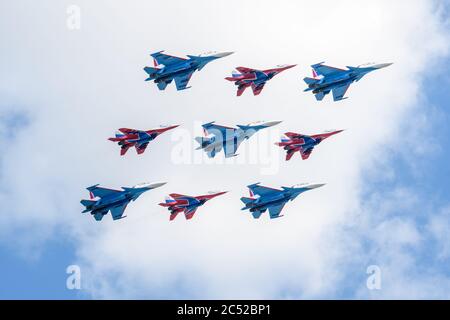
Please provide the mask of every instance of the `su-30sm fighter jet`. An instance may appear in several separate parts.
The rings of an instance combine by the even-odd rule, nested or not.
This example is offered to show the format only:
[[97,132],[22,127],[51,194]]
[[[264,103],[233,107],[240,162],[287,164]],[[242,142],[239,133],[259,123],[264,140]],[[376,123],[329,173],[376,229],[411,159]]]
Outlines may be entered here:
[[185,216],[187,220],[191,219],[194,215],[197,209],[208,201],[215,197],[222,195],[226,193],[226,192],[218,192],[216,193],[212,192],[206,195],[194,196],[190,196],[178,194],[174,193],[169,195],[166,199],[164,203],[160,203],[159,206],[167,207],[170,212],[170,221],[172,221],[180,212],[184,212]]
[[317,145],[327,138],[331,136],[339,133],[344,130],[335,131],[320,134],[312,135],[311,136],[290,132],[283,134],[287,137],[282,137],[280,142],[274,143],[282,148],[287,151],[286,157],[286,161],[291,159],[295,152],[299,152],[303,160],[308,159],[314,148]]
[[267,81],[271,80],[274,76],[285,70],[292,68],[297,65],[288,65],[284,66],[280,66],[276,68],[264,70],[258,70],[250,68],[242,67],[237,67],[236,70],[232,72],[232,77],[227,77],[224,79],[234,82],[237,87],[237,96],[241,96],[247,87],[251,87],[255,96],[260,94],[265,85]]
[[176,85],[177,90],[181,90],[188,89],[187,85],[192,75],[195,71],[199,71],[207,64],[212,61],[232,54],[234,52],[212,53],[197,56],[189,55],[185,58],[168,55],[162,51],[151,54],[154,63],[154,67],[145,67],[144,71],[148,74],[148,78],[144,81],[154,80],[160,90],[165,90],[166,86],[174,80]]
[[81,200],[81,204],[86,207],[83,213],[90,212],[97,221],[101,221],[104,215],[105,215],[110,211],[114,221],[125,217],[124,212],[130,201],[135,201],[140,195],[149,190],[157,188],[165,184],[165,182],[153,183],[152,184],[146,183],[140,184],[133,187],[122,187],[122,190],[118,190],[101,187],[98,184],[87,188],[90,194],[90,200]]
[[282,217],[280,214],[285,204],[289,201],[293,200],[302,193],[317,188],[321,187],[325,184],[304,184],[291,187],[282,187],[282,189],[278,189],[261,186],[257,183],[248,186],[250,194],[250,197],[242,197],[241,200],[245,205],[241,210],[249,210],[255,219],[260,219],[261,214],[268,210],[271,219]]
[[212,122],[202,125],[205,135],[204,137],[196,137],[195,139],[200,145],[197,150],[203,149],[207,153],[209,158],[214,158],[216,154],[223,149],[226,158],[237,156],[236,152],[242,142],[249,138],[260,130],[279,124],[282,121],[272,121],[266,122],[262,121],[246,125],[237,125],[237,128],[222,126]]
[[125,155],[129,148],[134,146],[138,155],[144,153],[149,143],[161,134],[167,131],[178,127],[178,125],[174,125],[172,126],[163,126],[159,128],[155,129],[151,129],[146,131],[126,128],[121,128],[116,132],[115,137],[107,139],[114,142],[118,142],[118,144],[121,148],[120,153],[121,156]]
[[345,99],[344,97],[349,87],[353,82],[357,82],[367,74],[373,71],[390,66],[393,63],[375,64],[371,63],[355,67],[347,66],[347,70],[324,65],[322,62],[311,66],[313,70],[313,78],[306,77],[304,80],[309,87],[303,91],[312,91],[318,101],[320,101],[328,94],[332,91],[334,101],[339,101]]

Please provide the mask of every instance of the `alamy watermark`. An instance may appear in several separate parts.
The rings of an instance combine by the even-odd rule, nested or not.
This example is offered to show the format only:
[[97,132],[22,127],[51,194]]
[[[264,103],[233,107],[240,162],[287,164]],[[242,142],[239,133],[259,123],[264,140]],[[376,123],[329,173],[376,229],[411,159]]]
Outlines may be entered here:
[[75,5],[71,5],[67,7],[66,11],[67,17],[66,21],[66,25],[69,30],[80,30],[81,28],[81,9],[79,6]]
[[381,269],[379,266],[375,265],[371,265],[367,267],[366,272],[369,276],[366,281],[366,285],[369,290],[381,290]]
[[77,265],[69,265],[66,269],[66,273],[69,275],[66,280],[66,288],[69,290],[80,290],[81,288],[81,268]]

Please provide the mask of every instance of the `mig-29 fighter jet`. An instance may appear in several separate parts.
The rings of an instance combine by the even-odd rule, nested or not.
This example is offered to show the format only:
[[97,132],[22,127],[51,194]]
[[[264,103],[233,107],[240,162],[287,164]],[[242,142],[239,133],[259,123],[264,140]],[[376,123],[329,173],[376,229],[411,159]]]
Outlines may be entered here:
[[145,81],[153,80],[157,85],[160,90],[165,90],[166,86],[174,80],[176,85],[177,90],[183,90],[188,89],[187,85],[192,75],[195,71],[199,71],[207,64],[212,61],[232,54],[234,52],[212,53],[197,56],[189,55],[185,58],[168,55],[162,51],[151,54],[154,63],[154,67],[145,67],[144,70],[148,75],[148,77]]
[[314,148],[317,145],[327,138],[338,133],[342,132],[343,130],[328,132],[320,134],[312,135],[311,136],[290,132],[285,133],[286,138],[282,137],[280,142],[274,143],[278,146],[283,147],[283,149],[287,151],[286,157],[286,161],[291,159],[295,152],[299,152],[303,160],[308,159]]
[[144,153],[150,141],[154,140],[158,136],[163,133],[167,131],[175,128],[180,125],[174,125],[172,126],[163,126],[159,128],[155,129],[145,130],[147,131],[125,128],[120,128],[113,138],[107,139],[114,142],[118,142],[118,145],[121,146],[120,154],[121,156],[125,155],[129,148],[134,146],[138,155]]
[[226,193],[226,192],[218,192],[216,193],[212,192],[206,195],[194,196],[190,196],[178,194],[174,193],[169,195],[166,199],[164,203],[159,203],[160,206],[166,207],[170,212],[170,221],[172,221],[180,212],[184,212],[185,216],[187,220],[191,219],[194,215],[197,209],[208,201],[215,197],[222,195]]
[[279,124],[282,121],[274,121],[264,122],[263,121],[245,125],[237,125],[237,128],[222,126],[212,122],[202,125],[206,137],[196,137],[195,139],[200,145],[196,150],[202,149],[207,153],[209,158],[214,158],[216,154],[223,149],[226,158],[237,156],[236,152],[240,144],[245,140],[249,138],[260,130]]
[[267,81],[271,80],[274,76],[283,71],[295,66],[297,65],[287,65],[285,66],[280,66],[276,68],[264,70],[258,70],[250,68],[242,67],[237,67],[236,70],[232,72],[232,77],[226,77],[225,79],[236,83],[234,84],[238,87],[237,92],[237,96],[241,96],[247,87],[251,87],[255,96],[260,94],[265,85]]
[[303,91],[312,91],[318,101],[320,101],[328,94],[332,91],[334,101],[339,101],[345,99],[344,97],[349,87],[353,82],[357,82],[367,74],[373,71],[390,66],[393,63],[375,64],[367,64],[356,67],[347,66],[347,70],[324,65],[322,62],[311,66],[313,70],[313,78],[305,77],[304,80],[309,87]]

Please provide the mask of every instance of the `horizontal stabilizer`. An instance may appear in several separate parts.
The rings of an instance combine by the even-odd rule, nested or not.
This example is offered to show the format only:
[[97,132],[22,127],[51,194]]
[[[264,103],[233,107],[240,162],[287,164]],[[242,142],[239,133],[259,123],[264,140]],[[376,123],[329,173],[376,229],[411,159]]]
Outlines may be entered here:
[[312,78],[306,77],[303,79],[305,83],[309,85],[318,83],[320,80]]
[[203,137],[195,137],[195,141],[201,145],[196,149],[198,150],[204,148],[208,145],[212,143],[211,138]]
[[315,97],[317,101],[322,101],[325,96],[325,93],[324,92],[320,92],[316,94],[315,93]]
[[243,203],[247,205],[248,204],[253,202],[254,200],[255,202],[255,199],[246,197],[242,197],[241,200]]
[[96,201],[94,200],[81,200],[81,204],[87,207],[89,207],[96,203]]
[[160,70],[158,68],[150,67],[146,67],[145,66],[144,71],[151,76]]
[[158,83],[157,81],[157,86],[159,90],[165,90],[165,89],[170,82],[160,81]]
[[252,217],[253,215],[254,219],[259,219],[262,214],[262,211],[255,211],[253,212],[252,213]]
[[95,200],[81,200],[81,204],[86,207],[86,210],[82,212],[86,212],[90,210],[88,209],[91,209],[96,202]]
[[171,202],[173,203],[169,203],[165,202],[167,203],[159,203],[160,206],[165,207],[169,207],[173,205],[175,203]]
[[104,215],[102,212],[98,212],[94,214],[94,217],[96,221],[101,221]]

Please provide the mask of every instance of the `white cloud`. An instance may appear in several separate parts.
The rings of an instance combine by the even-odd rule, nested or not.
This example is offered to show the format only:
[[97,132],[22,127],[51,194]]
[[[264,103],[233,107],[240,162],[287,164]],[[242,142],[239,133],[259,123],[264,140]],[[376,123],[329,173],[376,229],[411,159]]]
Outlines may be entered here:
[[[68,31],[65,23],[66,3],[29,2],[27,6],[11,3],[2,19],[3,57],[0,67],[9,76],[0,79],[0,89],[3,95],[19,100],[32,121],[30,126],[20,131],[2,161],[1,184],[10,186],[0,197],[8,210],[2,216],[0,228],[6,242],[9,226],[28,228],[33,236],[42,239],[55,228],[62,227],[77,244],[77,251],[93,297],[154,297],[221,298],[326,297],[336,292],[345,272],[341,268],[354,252],[361,253],[355,240],[342,233],[341,227],[352,222],[361,210],[359,203],[363,187],[362,172],[372,167],[394,141],[398,126],[413,108],[420,94],[422,75],[434,60],[446,54],[448,40],[430,1],[320,1],[281,1],[276,3],[263,1],[193,1],[169,1],[156,5],[144,0],[131,5],[110,1],[79,1],[82,22],[80,31]],[[190,131],[194,122],[215,120],[229,124],[244,123],[262,119],[284,119],[281,126],[271,129],[316,133],[329,128],[348,128],[345,132],[323,143],[306,163],[294,158],[289,164],[281,161],[278,175],[261,177],[258,165],[174,165],[171,161],[172,142],[168,136],[160,136],[144,156],[119,157],[117,147],[105,139],[117,128],[123,126],[145,128],[164,123],[180,123]],[[152,83],[144,83],[143,66],[150,64],[149,53],[164,49],[173,53],[194,54],[209,50],[236,51],[233,55],[212,63],[192,78],[192,89],[176,93],[173,86],[160,93]],[[369,75],[349,90],[350,99],[335,104],[328,98],[318,104],[310,94],[304,93],[301,78],[310,72],[308,66],[323,60],[338,65],[355,65],[369,61],[394,62],[393,66]],[[84,188],[95,183],[113,186],[130,185],[146,180],[170,182],[164,187],[147,193],[129,207],[126,219],[114,223],[108,219],[99,224],[81,213],[80,198],[85,196]],[[328,182],[326,187],[309,192],[286,206],[284,219],[253,221],[241,208],[240,198],[246,185],[257,181],[276,186],[309,181]],[[237,65],[261,68],[283,63],[298,63],[297,67],[287,71],[270,82],[259,98],[248,94],[235,98],[235,88],[222,78]],[[169,224],[167,213],[156,205],[167,192],[198,194],[211,189],[226,189],[232,192],[200,209],[192,221],[177,220]],[[402,228],[398,242],[415,245],[420,238],[413,226],[388,221],[383,233]]]

